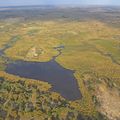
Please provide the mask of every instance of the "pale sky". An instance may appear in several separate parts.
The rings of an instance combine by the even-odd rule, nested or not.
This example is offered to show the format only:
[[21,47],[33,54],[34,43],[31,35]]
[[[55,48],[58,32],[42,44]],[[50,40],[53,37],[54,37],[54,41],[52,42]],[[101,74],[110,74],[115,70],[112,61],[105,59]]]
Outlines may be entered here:
[[63,5],[61,4],[66,5],[64,4],[73,5],[120,5],[120,0],[0,0],[0,6],[14,6],[29,5]]

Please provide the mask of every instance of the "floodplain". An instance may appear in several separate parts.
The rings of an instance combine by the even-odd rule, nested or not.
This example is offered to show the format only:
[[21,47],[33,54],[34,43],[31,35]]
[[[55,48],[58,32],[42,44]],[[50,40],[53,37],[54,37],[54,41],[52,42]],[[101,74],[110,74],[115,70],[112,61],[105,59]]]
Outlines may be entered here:
[[116,120],[120,119],[120,23],[120,9],[117,7],[70,7],[66,8],[62,7],[56,7],[50,6],[46,8],[45,6],[38,6],[34,7],[8,8],[0,11],[0,120],[28,120],[32,119],[37,120]]

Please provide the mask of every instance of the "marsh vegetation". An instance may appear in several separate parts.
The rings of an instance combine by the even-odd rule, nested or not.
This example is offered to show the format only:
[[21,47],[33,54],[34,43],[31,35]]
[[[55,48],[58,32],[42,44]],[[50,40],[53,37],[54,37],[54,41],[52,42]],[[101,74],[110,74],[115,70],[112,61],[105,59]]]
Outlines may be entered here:
[[[39,7],[35,9],[22,8],[14,10],[15,8],[11,10],[0,11],[0,59],[0,119],[4,120],[5,119],[28,120],[32,119],[37,120],[101,120],[107,119],[112,120],[116,120],[120,118],[120,48],[120,28],[118,24],[120,21],[120,9],[112,7],[86,8],[54,8],[44,9]],[[70,76],[74,84],[75,82],[77,91],[81,92],[82,98],[78,98],[71,101],[67,99],[58,92],[56,91],[50,91],[54,84],[48,80],[56,79],[52,81],[57,81],[64,80],[63,82],[67,87],[69,77],[65,77],[66,75]],[[55,68],[52,75],[46,76],[45,72],[50,73],[54,66],[52,66],[48,69],[44,67],[51,63],[54,58],[55,67],[61,68],[69,71],[72,74],[70,75],[64,71],[61,75],[59,70]],[[24,68],[28,63],[31,67],[34,63],[36,65],[31,74],[30,70],[31,68],[26,69]],[[38,64],[42,65],[44,69],[40,68],[41,72],[37,70]],[[21,68],[26,75],[17,74]],[[7,74],[7,67],[11,64],[11,68]],[[20,66],[18,61],[22,61],[24,67]],[[44,79],[41,74],[44,70]],[[67,93],[71,93],[73,87]],[[14,64],[19,67],[14,68]],[[54,73],[57,77],[53,77]],[[13,68],[14,72],[11,72]],[[42,80],[48,78],[47,80]],[[30,14],[33,13],[37,14]]]

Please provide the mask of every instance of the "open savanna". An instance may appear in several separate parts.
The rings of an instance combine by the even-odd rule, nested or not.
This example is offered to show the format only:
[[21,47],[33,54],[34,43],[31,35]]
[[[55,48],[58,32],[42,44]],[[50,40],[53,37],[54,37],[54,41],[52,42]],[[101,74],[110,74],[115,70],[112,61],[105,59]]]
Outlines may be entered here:
[[[0,46],[1,48],[10,41],[13,36],[19,36],[20,38],[9,48],[4,51],[6,56],[13,60],[19,60],[39,62],[45,62],[49,61],[59,53],[54,47],[60,46],[64,46],[64,48],[61,55],[56,58],[56,61],[65,68],[75,71],[74,76],[76,77],[82,96],[81,100],[72,101],[68,101],[61,97],[56,101],[62,101],[65,105],[57,106],[54,111],[47,107],[51,104],[49,103],[45,106],[47,111],[44,111],[44,103],[47,102],[44,97],[49,96],[51,101],[54,102],[51,97],[52,92],[48,90],[48,92],[44,92],[43,96],[44,102],[39,101],[40,105],[42,104],[41,112],[36,114],[44,117],[40,119],[47,118],[55,117],[62,116],[64,120],[67,115],[72,113],[70,120],[76,120],[79,113],[83,114],[87,118],[88,116],[93,118],[99,120],[103,119],[99,113],[103,114],[105,116],[109,119],[115,119],[120,117],[120,104],[119,100],[120,100],[119,94],[120,90],[120,28],[111,27],[104,23],[94,20],[84,22],[76,21],[40,21],[36,20],[17,24],[13,23],[9,24],[4,23],[0,23],[0,33],[2,37],[0,39]],[[37,102],[33,99],[37,96],[32,97],[32,93],[37,94],[36,89],[40,88],[38,83],[36,86],[36,82],[32,82],[32,87],[30,87],[31,91],[30,96],[33,106],[35,105],[35,111],[31,108],[25,108],[23,113],[20,112],[19,115],[23,117],[28,117],[25,119],[29,119],[28,115],[33,115],[36,110],[37,113]],[[24,81],[25,89],[29,89],[27,84],[31,84],[31,80],[27,80],[28,83],[25,82],[25,78],[19,78],[15,76],[12,76],[2,71],[1,72],[1,78],[5,78],[5,84],[9,85],[9,79],[12,77],[14,80],[19,79]],[[113,96],[111,95],[114,94],[114,99],[107,104],[105,104],[105,98],[109,99]],[[6,91],[6,93],[1,94],[6,98],[12,94]],[[10,102],[8,101],[1,105],[6,111],[6,104]],[[20,82],[15,82],[18,86],[22,83]],[[42,84],[49,87],[50,86],[43,82]],[[24,90],[26,91],[25,95],[30,91]],[[53,97],[60,96],[61,95],[56,95]],[[12,114],[12,110],[10,110],[10,114]],[[11,82],[10,85],[14,86]],[[104,94],[106,91],[106,97]],[[42,90],[37,90],[40,92]],[[11,109],[11,106],[8,108]],[[116,110],[116,113],[113,111]],[[38,119],[36,115],[36,119]],[[10,100],[11,98],[7,99]],[[3,85],[4,90],[5,89]],[[6,116],[9,117],[9,115]]]

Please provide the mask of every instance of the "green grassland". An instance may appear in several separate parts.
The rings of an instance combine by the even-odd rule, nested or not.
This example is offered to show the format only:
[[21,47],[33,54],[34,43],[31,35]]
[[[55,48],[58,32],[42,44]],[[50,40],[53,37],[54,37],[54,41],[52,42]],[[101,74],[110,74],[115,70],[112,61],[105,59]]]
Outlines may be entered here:
[[[55,120],[59,119],[68,120],[76,120],[80,114],[87,119],[92,117],[92,120],[96,119],[98,120],[104,119],[100,114],[104,115],[109,119],[111,119],[111,113],[112,115],[112,119],[120,117],[119,113],[120,97],[118,97],[120,92],[120,28],[113,28],[101,22],[93,20],[88,22],[71,21],[67,22],[61,21],[30,21],[26,23],[21,23],[17,25],[13,24],[0,23],[1,26],[0,31],[0,48],[1,48],[10,41],[13,36],[19,36],[19,39],[9,48],[5,50],[5,55],[13,60],[20,60],[40,62],[46,62],[52,59],[52,57],[59,53],[53,48],[62,45],[65,47],[62,51],[62,54],[56,58],[56,61],[65,68],[75,70],[74,76],[76,77],[79,87],[83,97],[79,100],[73,101],[68,101],[61,97],[59,94],[49,91],[50,85],[46,83],[42,82],[34,81],[10,75],[4,72],[1,67],[1,78],[4,79],[0,87],[1,90],[0,95],[0,99],[4,99],[4,104],[0,104],[0,107],[6,112],[6,116],[8,120],[12,117],[16,118],[19,117],[23,117],[22,119],[28,120],[33,117],[36,120],[49,119],[54,119],[51,117],[55,117]],[[113,101],[109,101],[110,106],[105,105],[104,96],[104,92],[111,93],[105,98],[109,99],[113,96],[111,94],[115,94]],[[14,102],[19,106],[18,110],[14,110],[13,106]],[[0,65],[4,64],[4,59],[0,58]],[[115,103],[119,106],[115,106],[119,108],[113,108],[114,104]],[[15,93],[21,94],[22,99]],[[24,89],[22,88],[21,83],[25,84],[24,85]],[[42,93],[40,97],[37,93],[38,92]],[[51,103],[55,104],[51,108]],[[39,104],[43,107],[38,108]],[[115,109],[117,109],[115,114],[114,111]],[[22,103],[23,108],[20,107]],[[30,109],[28,104],[31,105]],[[23,104],[26,104],[26,108]],[[20,111],[20,108],[23,109]],[[24,91],[22,95],[23,89]]]

